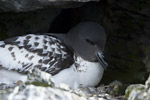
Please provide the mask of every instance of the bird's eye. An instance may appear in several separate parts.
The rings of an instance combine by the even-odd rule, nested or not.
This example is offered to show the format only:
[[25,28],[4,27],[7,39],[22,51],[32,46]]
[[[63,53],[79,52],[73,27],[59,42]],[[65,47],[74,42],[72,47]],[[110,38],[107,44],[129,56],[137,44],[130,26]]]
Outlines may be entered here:
[[85,39],[85,41],[91,45],[95,45],[96,44],[92,41],[88,39]]

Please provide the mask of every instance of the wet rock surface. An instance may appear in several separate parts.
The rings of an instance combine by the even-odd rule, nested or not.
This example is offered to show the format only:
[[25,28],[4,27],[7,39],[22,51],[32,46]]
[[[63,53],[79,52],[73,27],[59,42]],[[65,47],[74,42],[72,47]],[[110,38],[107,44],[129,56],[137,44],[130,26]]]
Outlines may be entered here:
[[60,13],[61,9],[59,8],[45,8],[47,9],[36,10],[38,11],[33,11],[29,12],[21,13],[8,12],[0,13],[0,39],[5,39],[9,37],[12,37],[20,35],[35,33],[43,33],[48,31],[50,26],[52,22],[59,13]]
[[125,95],[128,99],[129,100],[150,100],[150,76],[147,81],[146,80],[145,84],[137,84],[128,86],[128,88],[126,90],[126,94]]
[[62,86],[56,87],[47,87],[31,85],[21,86],[17,86],[13,88],[15,89],[9,89],[1,91],[1,96],[2,100],[28,100],[32,99],[47,100],[126,100],[124,96],[117,96],[111,95],[103,91],[102,93],[101,88],[103,87],[99,88],[92,87],[86,88],[79,88],[75,90],[70,89],[67,85],[63,84],[60,85]]
[[73,7],[77,7],[81,5],[83,5],[78,3],[93,1],[100,1],[98,0],[66,0],[68,1],[64,0],[0,0],[0,11],[5,11],[3,12],[9,11],[20,12],[24,12],[38,9],[45,8],[49,6],[58,7],[66,8],[66,7],[68,8]]

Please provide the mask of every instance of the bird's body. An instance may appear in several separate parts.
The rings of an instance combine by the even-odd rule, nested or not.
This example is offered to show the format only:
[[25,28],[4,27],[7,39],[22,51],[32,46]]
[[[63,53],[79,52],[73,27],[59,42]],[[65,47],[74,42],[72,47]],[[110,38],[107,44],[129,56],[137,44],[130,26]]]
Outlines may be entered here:
[[75,63],[73,63],[70,67],[70,68],[65,69],[61,71],[56,75],[52,76],[52,77],[56,84],[62,83],[66,83],[67,84],[72,88],[83,87],[96,86],[100,81],[103,75],[103,72],[104,70],[101,65],[97,62],[90,62],[85,60],[78,56],[79,57],[76,57]]
[[[69,45],[64,44],[60,39],[53,36],[28,34],[28,35],[21,36],[13,38],[8,39],[0,42],[0,84],[4,83],[8,84],[12,82],[14,83],[18,81],[18,80],[27,81],[27,77],[26,73],[28,73],[28,71],[32,71],[35,68],[37,68],[52,75],[53,81],[57,84],[64,83],[68,84],[71,88],[82,87],[94,86],[98,84],[100,81],[102,77],[104,69],[103,65],[105,64],[104,60],[101,60],[101,63],[100,63],[93,58],[93,61],[87,59],[87,60],[83,59],[81,55],[80,57],[80,51],[73,47],[76,45],[74,40],[73,44],[69,43]],[[99,53],[101,53],[96,51],[99,51],[95,45],[96,49],[93,49],[94,55]],[[88,48],[83,48],[82,52],[86,50],[88,51]],[[100,60],[101,59],[103,59],[103,56],[100,56]],[[67,41],[71,42],[68,37]],[[86,57],[89,57],[87,52],[85,53],[87,53]],[[98,56],[97,55],[95,56],[91,56],[94,57]],[[80,45],[80,40],[79,43]],[[91,48],[90,51],[91,53]]]
[[[0,42],[0,67],[3,74],[1,74],[0,78],[0,83],[2,83],[1,80],[4,83],[7,83],[6,79],[9,79],[2,76],[6,76],[4,72],[8,72],[7,75],[8,76],[16,76],[20,74],[21,76],[25,76],[22,74],[26,74],[29,70],[33,70],[35,66],[41,70],[51,74],[54,75],[58,73],[63,69],[70,67],[70,66],[73,62],[73,60],[72,55],[67,47],[58,39],[52,36],[43,35],[39,35],[29,34],[30,35],[21,36],[13,38],[8,39]],[[13,71],[17,71],[18,72],[17,74]],[[25,77],[22,79],[24,80],[27,78]],[[18,79],[17,76],[16,79]],[[5,80],[5,82],[4,82],[3,80]]]

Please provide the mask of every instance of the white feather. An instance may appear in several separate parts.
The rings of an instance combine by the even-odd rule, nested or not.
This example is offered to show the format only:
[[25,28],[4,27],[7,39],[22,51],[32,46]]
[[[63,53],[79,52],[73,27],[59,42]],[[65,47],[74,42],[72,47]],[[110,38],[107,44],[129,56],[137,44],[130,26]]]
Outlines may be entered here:
[[84,87],[94,86],[98,84],[100,81],[103,75],[104,70],[101,65],[97,62],[90,62],[85,60],[80,57],[77,57],[77,59],[76,63],[80,64],[79,65],[79,68],[76,68],[74,63],[70,68],[68,68],[63,70],[57,74],[53,76],[52,77],[55,83],[58,85],[61,83],[64,83],[70,86],[71,88]]
[[6,70],[2,70],[1,68],[0,73],[1,73],[0,76],[0,85],[1,83],[10,84],[15,83],[20,80],[24,82],[28,81],[27,80],[27,75],[23,75],[18,73],[14,71]]

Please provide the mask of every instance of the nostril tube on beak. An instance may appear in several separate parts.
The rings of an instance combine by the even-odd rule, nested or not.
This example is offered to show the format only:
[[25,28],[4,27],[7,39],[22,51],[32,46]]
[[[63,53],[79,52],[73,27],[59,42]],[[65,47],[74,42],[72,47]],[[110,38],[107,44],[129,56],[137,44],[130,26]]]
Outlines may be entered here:
[[104,59],[104,57],[102,53],[103,52],[100,52],[96,53],[97,58],[100,63],[104,69],[105,71],[107,69],[108,65]]

